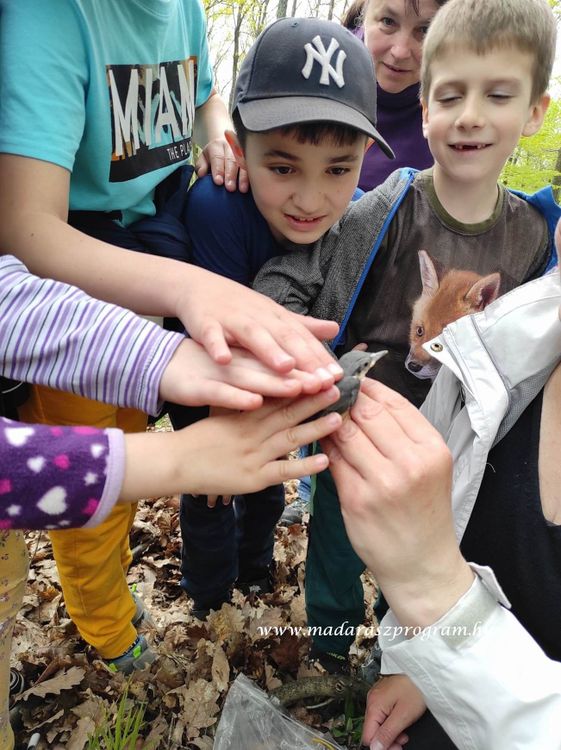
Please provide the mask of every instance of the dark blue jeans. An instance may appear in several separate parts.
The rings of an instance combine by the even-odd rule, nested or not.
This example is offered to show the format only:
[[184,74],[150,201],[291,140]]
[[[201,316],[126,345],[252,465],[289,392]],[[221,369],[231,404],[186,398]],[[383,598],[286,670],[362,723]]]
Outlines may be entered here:
[[215,508],[208,508],[206,496],[183,495],[181,499],[180,518],[182,544],[181,587],[195,600],[197,608],[212,608],[227,599],[232,584],[236,581],[250,581],[263,577],[272,560],[275,528],[284,508],[284,485],[278,485],[259,492],[235,497],[230,505],[224,505],[219,501]]

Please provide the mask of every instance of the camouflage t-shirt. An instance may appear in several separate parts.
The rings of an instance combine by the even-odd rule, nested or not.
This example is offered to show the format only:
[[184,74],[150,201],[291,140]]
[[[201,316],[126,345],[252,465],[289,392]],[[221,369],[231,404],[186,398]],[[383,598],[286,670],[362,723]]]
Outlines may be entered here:
[[337,351],[339,355],[364,341],[370,351],[388,349],[390,353],[377,364],[372,375],[396,390],[418,405],[424,400],[437,370],[437,363],[422,349],[421,344],[439,334],[443,327],[462,315],[481,310],[498,296],[543,273],[548,261],[548,233],[546,221],[537,209],[500,186],[496,208],[488,220],[475,224],[462,224],[447,213],[436,196],[431,169],[418,174],[395,216],[367,276],[348,324],[345,344]]

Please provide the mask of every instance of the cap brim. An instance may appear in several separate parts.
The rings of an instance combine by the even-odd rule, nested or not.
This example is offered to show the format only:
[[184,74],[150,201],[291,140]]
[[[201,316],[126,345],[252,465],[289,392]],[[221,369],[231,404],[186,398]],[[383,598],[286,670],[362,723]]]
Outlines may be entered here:
[[386,156],[394,160],[395,155],[391,148],[368,119],[356,110],[340,102],[330,99],[296,96],[298,97],[281,97],[274,99],[262,99],[243,102],[238,103],[238,110],[243,124],[247,130],[259,132],[287,126],[310,122],[333,122],[352,127],[374,139]]

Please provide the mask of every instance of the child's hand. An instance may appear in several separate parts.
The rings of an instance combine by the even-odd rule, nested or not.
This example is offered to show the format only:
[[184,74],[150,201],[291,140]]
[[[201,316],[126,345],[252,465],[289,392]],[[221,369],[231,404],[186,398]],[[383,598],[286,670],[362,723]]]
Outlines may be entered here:
[[335,386],[316,394],[295,400],[272,400],[256,411],[210,417],[176,432],[161,432],[130,434],[125,435],[125,472],[120,493],[120,502],[128,502],[141,498],[156,497],[184,492],[199,495],[230,495],[252,493],[287,480],[320,472],[328,466],[327,456],[320,454],[296,460],[286,460],[286,454],[300,446],[317,441],[340,427],[342,419],[338,413],[331,413],[312,422],[303,421],[336,401],[340,394]]
[[184,467],[185,481],[184,491],[204,495],[230,495],[251,493],[285,481],[321,471],[328,466],[327,456],[320,454],[300,459],[287,459],[286,455],[298,447],[315,441],[338,428],[342,421],[340,415],[331,414],[309,423],[301,423],[308,417],[338,399],[338,391],[334,387],[315,395],[293,401],[277,400],[268,403],[257,411],[209,417],[174,434],[179,465]]
[[[315,383],[315,390],[331,384],[343,374],[341,368],[318,339],[332,339],[338,331],[337,323],[298,315],[285,309],[267,297],[234,282],[195,266],[188,266],[188,274],[180,275],[168,290],[173,315],[180,318],[193,339],[201,343],[215,361],[221,364],[229,363],[232,357],[228,344],[235,344],[250,351],[262,362],[273,370],[286,373],[295,368],[314,375],[310,383]],[[312,392],[312,386],[305,391]]]
[[249,181],[247,171],[239,166],[229,145],[224,136],[210,141],[203,149],[195,165],[195,170],[199,178],[211,173],[214,182],[218,185],[224,185],[228,191],[233,192],[237,189],[244,194],[249,188]]
[[378,750],[400,750],[409,739],[403,731],[421,717],[427,708],[421,693],[407,676],[399,674],[384,677],[375,684],[368,693],[366,713],[363,729],[362,742],[369,747]]
[[193,340],[187,338],[179,346],[164,372],[160,382],[160,398],[175,403],[194,406],[208,405],[236,410],[252,410],[262,406],[263,396],[268,397],[293,398],[304,392],[314,392],[318,390],[316,380],[307,373],[299,371],[291,371],[286,374],[280,374],[269,369],[248,352],[234,347],[231,348],[232,358],[229,364],[221,365],[216,363],[202,346]]

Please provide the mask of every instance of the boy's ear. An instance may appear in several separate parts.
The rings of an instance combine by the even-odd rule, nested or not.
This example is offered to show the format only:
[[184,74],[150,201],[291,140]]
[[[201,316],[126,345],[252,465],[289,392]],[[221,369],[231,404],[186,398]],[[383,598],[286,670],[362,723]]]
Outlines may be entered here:
[[422,114],[422,128],[423,136],[428,140],[428,118],[429,120],[428,111],[428,106],[425,100],[421,98]]
[[233,153],[235,158],[238,165],[241,169],[245,169],[246,165],[244,153],[238,138],[236,134],[233,130],[226,130],[224,135]]
[[532,104],[530,108],[529,116],[522,131],[522,136],[530,136],[538,132],[542,125],[551,99],[550,95],[546,92],[538,99],[536,103]]

